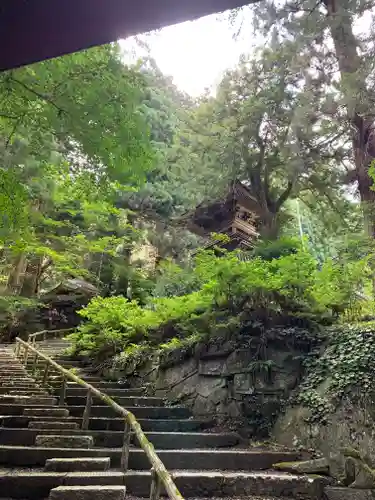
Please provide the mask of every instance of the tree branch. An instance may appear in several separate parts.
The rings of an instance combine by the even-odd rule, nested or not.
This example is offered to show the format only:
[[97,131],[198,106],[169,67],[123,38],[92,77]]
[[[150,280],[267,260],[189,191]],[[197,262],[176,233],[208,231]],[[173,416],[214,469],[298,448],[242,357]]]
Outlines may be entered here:
[[23,87],[24,89],[38,97],[38,98],[47,102],[57,109],[60,113],[68,114],[67,113],[67,112],[56,104],[49,96],[45,95],[30,87],[20,80],[17,79],[12,76],[11,75],[10,80],[19,85]]
[[295,182],[293,181],[288,181],[287,187],[286,188],[282,194],[280,195],[278,199],[275,203],[275,214],[279,211],[281,207],[289,197],[292,191],[295,184]]

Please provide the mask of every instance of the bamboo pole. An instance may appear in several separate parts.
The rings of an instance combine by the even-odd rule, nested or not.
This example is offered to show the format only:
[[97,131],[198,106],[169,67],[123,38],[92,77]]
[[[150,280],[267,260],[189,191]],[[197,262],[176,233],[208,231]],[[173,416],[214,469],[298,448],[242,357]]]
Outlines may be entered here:
[[45,339],[49,334],[53,334],[54,338],[57,338],[57,334],[64,333],[66,333],[70,331],[76,330],[76,328],[64,328],[66,329],[48,330],[43,330],[29,335],[27,341],[27,342],[32,344],[35,348],[35,344],[37,337],[40,337]]
[[25,345],[24,348],[24,352],[23,365],[25,366],[27,365],[27,361],[29,352],[29,345]]
[[123,444],[121,458],[121,469],[123,473],[127,472],[128,468],[129,456],[130,448],[129,450],[130,444],[130,440],[131,436],[130,427],[129,423],[125,420],[124,423]]
[[88,389],[87,393],[86,404],[83,415],[82,419],[82,423],[81,427],[83,430],[87,430],[89,426],[90,415],[91,413],[92,399],[92,393],[90,389]]
[[37,367],[38,355],[37,351],[34,355],[32,367],[32,371],[33,375],[35,374]]
[[63,406],[65,405],[66,391],[67,382],[65,376],[63,376],[62,380],[62,384],[60,388],[59,397],[59,406]]
[[[168,495],[173,500],[183,500],[182,496],[169,473],[155,451],[152,443],[148,440],[134,414],[119,405],[111,398],[83,380],[68,370],[67,370],[47,356],[38,351],[41,358],[48,362],[50,366],[54,368],[69,380],[73,381],[83,387],[90,390],[93,396],[97,397],[103,401],[115,411],[127,420],[140,445],[153,467]],[[22,346],[26,346],[33,352],[37,351],[31,345],[19,338],[15,341],[19,341]]]
[[46,362],[45,368],[43,376],[42,383],[43,386],[47,385],[48,378],[49,366],[48,362]]
[[161,484],[160,479],[154,467],[151,470],[151,481],[150,496],[150,500],[159,500],[160,496],[160,494]]

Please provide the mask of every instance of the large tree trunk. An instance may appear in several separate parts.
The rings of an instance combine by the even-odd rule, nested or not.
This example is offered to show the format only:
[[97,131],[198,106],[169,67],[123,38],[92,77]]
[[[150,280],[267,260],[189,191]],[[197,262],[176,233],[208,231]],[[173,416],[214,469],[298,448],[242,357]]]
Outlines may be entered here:
[[358,183],[358,189],[363,209],[365,229],[368,235],[375,239],[375,192],[371,189],[372,181],[368,174],[368,169],[375,154],[375,147],[372,143],[373,119],[373,110],[368,108],[368,103],[373,101],[368,99],[364,72],[361,69],[361,60],[357,51],[357,41],[353,31],[353,21],[347,0],[323,0],[327,8],[328,19],[338,61],[348,116],[353,128],[352,138],[353,148],[353,156],[355,167],[355,178]]
[[26,297],[34,297],[38,294],[39,288],[39,284],[41,275],[42,267],[42,256],[33,256],[28,259],[24,278],[21,290],[19,295]]
[[11,266],[11,270],[8,278],[7,285],[7,293],[13,295],[17,295],[20,291],[22,285],[26,264],[26,256],[23,252],[15,257],[12,261]]
[[259,230],[260,236],[263,240],[272,241],[277,239],[280,231],[280,227],[278,213],[274,213],[266,209],[261,211],[259,218]]

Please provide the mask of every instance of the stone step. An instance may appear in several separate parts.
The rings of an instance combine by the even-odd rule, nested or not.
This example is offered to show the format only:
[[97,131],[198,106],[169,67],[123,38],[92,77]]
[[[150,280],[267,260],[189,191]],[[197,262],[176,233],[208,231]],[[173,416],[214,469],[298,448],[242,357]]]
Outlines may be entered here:
[[[191,411],[184,407],[179,406],[169,407],[134,407],[128,406],[126,409],[134,414],[138,418],[142,419],[146,418],[157,419],[185,419],[191,417]],[[54,410],[60,410],[56,406],[28,403],[26,408],[24,404],[0,404],[0,415],[14,415],[37,416],[43,417],[48,415],[53,416],[66,416],[68,415],[56,413]],[[110,407],[105,405],[91,406],[91,417],[119,417],[118,413]],[[68,406],[63,408],[69,411],[71,416],[82,418],[85,406]]]
[[[192,432],[205,429],[212,427],[212,421],[208,420],[188,419],[137,419],[144,431],[165,432]],[[119,418],[108,418],[94,417],[89,419],[89,430],[102,430],[123,431],[124,423],[123,419]],[[2,415],[0,419],[4,427],[24,428],[28,427],[29,422],[39,421],[40,417],[17,415]],[[80,426],[83,419],[76,417],[68,417],[63,421],[71,422],[75,422]],[[45,416],[42,421],[56,421],[59,417],[53,417]]]
[[[66,430],[66,432],[73,430],[78,430],[80,425],[76,422],[70,422],[65,420],[59,421],[44,421],[39,419],[35,421],[30,421],[28,424],[28,428],[34,430],[38,429],[41,430],[54,430],[52,431],[61,430]],[[24,438],[25,436],[20,432],[26,429],[17,429],[22,437],[18,438],[19,444],[23,444]],[[9,429],[5,428],[3,436],[7,436],[7,431],[11,430],[14,431],[14,429]],[[12,443],[8,440],[8,444],[18,444],[13,441]],[[0,443],[2,440],[0,434]],[[8,439],[10,437],[8,434]]]
[[[285,461],[292,461],[297,459],[299,453],[287,452],[276,452],[265,450],[252,451],[236,448],[228,450],[196,449],[170,450],[156,449],[157,454],[168,470],[195,470],[199,471],[212,470],[252,471],[269,469],[275,463]],[[56,458],[111,457],[111,466],[115,468],[120,467],[121,453],[121,448],[60,448],[10,446],[0,445],[0,465],[9,467],[14,466],[19,467],[44,467],[47,459]],[[150,464],[142,449],[131,447],[129,458],[129,469],[150,471]]]
[[[117,403],[122,406],[125,407],[135,406],[160,407],[164,406],[164,401],[162,398],[154,397],[140,397],[124,396],[126,397],[115,396],[114,398]],[[65,399],[68,406],[84,406],[86,403],[86,396],[69,396]],[[93,404],[99,406],[108,404],[99,398],[95,397],[93,399]],[[105,393],[108,394],[108,392]]]
[[[101,381],[91,385],[101,390],[112,389],[125,389],[131,391],[141,391],[143,395],[144,389],[142,388],[128,388],[125,384],[121,384],[117,382],[113,382],[105,381],[101,380]],[[67,381],[67,387],[81,390],[86,392],[86,389],[82,387],[77,383],[72,381]],[[58,386],[58,382],[50,381],[50,386],[57,388]]]
[[7,377],[2,376],[1,379],[1,385],[17,384],[22,383],[34,384],[35,387],[37,385],[34,379],[31,377],[26,376],[18,377],[11,376]]
[[[183,418],[188,418],[191,416],[191,412],[188,408],[180,406],[168,407],[149,406],[141,407],[137,407],[127,406],[127,410],[131,412],[138,418],[160,418],[164,419]],[[105,405],[96,405],[91,407],[91,417],[114,417],[118,416],[118,413],[110,407]],[[82,405],[78,406],[74,405],[68,405],[71,416],[82,417],[85,407]]]
[[31,383],[29,384],[22,384],[16,385],[14,384],[0,385],[0,394],[7,394],[13,391],[27,391],[32,393],[34,391],[45,390],[35,386],[35,383]]
[[[94,386],[108,395],[112,397],[117,397],[115,396],[124,397],[128,397],[143,396],[143,390],[141,389],[116,388],[98,386]],[[77,385],[76,387],[68,386],[66,393],[68,397],[82,397],[87,395],[87,389]],[[57,395],[59,391],[57,387],[53,392],[53,393]]]
[[57,404],[57,398],[51,397],[36,396],[32,396],[19,395],[21,396],[13,395],[0,395],[0,405],[7,404],[9,405],[13,404],[20,405],[50,405],[52,406]]
[[[285,473],[250,472],[238,471],[195,471],[186,470],[173,472],[173,478],[182,495],[186,498],[193,498],[197,500],[197,496],[209,498],[225,498],[233,500],[237,498],[251,500],[254,496],[257,500],[276,499],[320,500],[324,498],[323,493],[324,487],[327,483],[327,478],[290,475]],[[71,473],[57,472],[18,472],[14,474],[0,474],[0,490],[6,492],[8,498],[37,499],[47,498],[49,492],[55,491],[54,488],[65,488],[69,486],[92,486],[93,491],[99,485],[125,486],[129,495],[145,498],[149,496],[151,479],[149,471],[136,471],[130,470],[124,475],[117,471],[97,472],[75,472]],[[69,489],[70,495],[65,498],[68,500],[75,500],[72,489]],[[98,500],[104,500],[102,495]]]
[[24,408],[23,413],[24,416],[30,416],[43,417],[47,416],[52,417],[69,417],[69,411],[67,408],[59,407],[53,406],[55,407],[44,407],[46,408],[36,407],[34,408],[30,407]]
[[104,500],[102,499],[111,500],[126,500],[126,490],[125,486],[89,486],[60,486],[51,490],[49,497],[49,500]]
[[[254,496],[258,499],[268,497],[272,499],[279,498],[285,498],[303,500],[314,500],[323,499],[323,490],[328,481],[327,478],[315,476],[313,478],[282,473],[232,471],[228,470],[220,471],[184,471],[173,471],[173,478],[182,495],[186,498],[201,496],[208,497],[224,497],[232,500],[234,496],[244,499],[250,499]],[[125,483],[130,494],[142,497],[149,495],[151,480],[149,471],[128,471],[125,476]]]
[[80,458],[61,459],[57,458],[53,459],[49,459],[46,461],[45,470],[47,471],[62,472],[87,471],[107,471],[110,466],[110,457],[98,457],[94,458],[90,457]]
[[58,448],[91,448],[94,444],[94,440],[92,436],[88,435],[77,435],[55,434],[38,434],[35,438],[35,446],[39,447]]
[[[23,499],[38,500],[47,499],[52,489],[59,487],[75,486],[82,487],[93,486],[96,488],[100,487],[117,486],[124,488],[124,474],[115,471],[93,472],[86,471],[82,472],[54,472],[40,471],[36,472],[24,471],[17,471],[9,473],[3,470],[0,473],[0,491],[9,499]],[[69,500],[75,500],[70,495]]]
[[[123,443],[123,431],[107,431],[83,430],[77,429],[79,423],[63,421],[58,422],[52,421],[37,421],[29,423],[29,428],[14,428],[0,427],[0,445],[34,446],[36,436],[42,434],[57,434],[56,430],[59,430],[59,434],[71,436],[88,434],[93,437],[95,446],[112,448],[121,447]],[[175,449],[178,444],[179,448],[191,449],[198,448],[228,448],[236,445],[240,442],[240,438],[238,434],[233,432],[229,433],[200,433],[188,432],[184,433],[172,432],[146,432],[147,437],[153,444],[155,448],[162,449]],[[135,446],[139,447],[137,440],[132,435],[132,442]],[[73,429],[71,425],[77,426]]]
[[27,396],[31,397],[38,396],[49,396],[50,398],[50,394],[45,390],[36,388],[22,389],[24,390],[18,389],[16,389],[12,388],[14,389],[9,389],[7,393],[3,393],[11,396]]

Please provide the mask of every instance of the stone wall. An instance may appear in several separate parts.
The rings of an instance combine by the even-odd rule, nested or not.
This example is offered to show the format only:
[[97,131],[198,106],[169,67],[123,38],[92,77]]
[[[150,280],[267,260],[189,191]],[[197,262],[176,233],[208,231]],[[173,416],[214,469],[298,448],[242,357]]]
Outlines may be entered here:
[[132,386],[150,384],[150,391],[158,395],[165,395],[171,403],[187,405],[191,408],[195,417],[214,419],[218,425],[234,427],[245,435],[263,437],[268,435],[269,431],[287,400],[291,391],[297,386],[302,375],[302,360],[312,347],[310,338],[305,330],[294,328],[286,329],[274,328],[264,332],[257,330],[251,334],[245,332],[229,340],[217,339],[206,344],[199,344],[187,351],[174,351],[164,355],[155,354],[138,366],[129,364],[122,372],[116,374],[114,378],[126,378]]
[[[289,406],[284,413],[280,415],[276,422],[272,432],[274,439],[281,444],[298,447],[318,450],[322,455],[330,460],[331,474],[336,477],[343,475],[344,459],[342,452],[343,448],[353,448],[360,451],[361,455],[365,456],[375,465],[375,394],[371,397],[363,397],[360,392],[353,391],[350,397],[343,400],[329,416],[325,422],[311,422],[311,412],[308,408],[300,406]],[[319,388],[318,392],[323,396],[326,392],[326,388],[329,381],[327,379]]]

